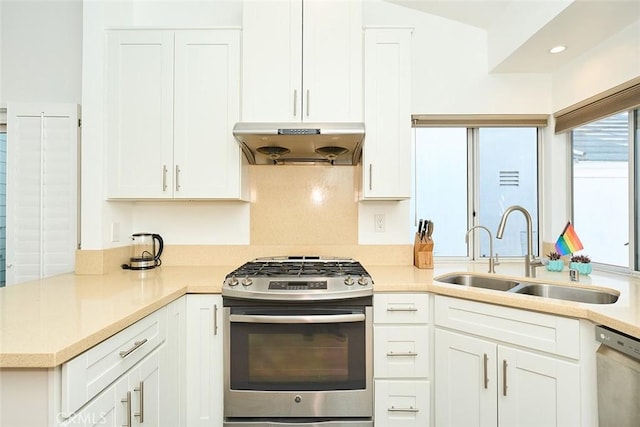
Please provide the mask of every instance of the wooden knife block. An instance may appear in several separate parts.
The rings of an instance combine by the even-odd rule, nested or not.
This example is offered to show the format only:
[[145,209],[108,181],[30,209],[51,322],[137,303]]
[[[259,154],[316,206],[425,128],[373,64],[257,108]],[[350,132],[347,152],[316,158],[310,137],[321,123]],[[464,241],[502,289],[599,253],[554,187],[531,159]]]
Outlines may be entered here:
[[433,253],[434,243],[432,239],[421,241],[418,233],[416,233],[414,241],[414,263],[415,267],[422,269],[433,269]]

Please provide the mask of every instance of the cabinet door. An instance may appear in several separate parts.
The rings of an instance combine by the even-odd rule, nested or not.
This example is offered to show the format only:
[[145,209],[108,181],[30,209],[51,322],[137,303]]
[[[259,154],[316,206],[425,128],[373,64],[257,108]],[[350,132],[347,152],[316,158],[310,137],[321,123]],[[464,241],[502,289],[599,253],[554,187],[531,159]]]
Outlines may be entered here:
[[126,399],[128,388],[128,379],[126,375],[118,380],[91,401],[67,421],[60,424],[60,427],[69,427],[73,426],[90,427],[100,426],[113,427],[122,427],[127,421],[127,406]]
[[364,86],[366,141],[364,145],[362,165],[363,169],[362,199],[402,199],[410,197],[411,185],[411,128],[410,95],[411,37],[411,31],[407,29],[373,29],[365,31]]
[[435,340],[435,426],[497,426],[496,344],[490,342],[442,330],[436,329]]
[[392,427],[424,427],[429,425],[430,421],[430,414],[429,381],[421,381],[375,380],[375,421],[376,427],[383,427],[387,426]]
[[363,121],[362,71],[362,0],[339,1],[305,0],[303,6],[303,77],[302,98],[303,121],[310,122]]
[[160,368],[161,374],[160,381],[160,417],[162,426],[171,427],[186,427],[186,417],[185,413],[186,403],[185,393],[186,385],[186,356],[187,352],[186,339],[186,297],[184,296],[169,304],[166,308],[167,324],[167,334],[165,346],[160,354]]
[[581,393],[580,378],[580,371],[577,364],[520,350],[498,346],[498,391],[499,425],[537,426],[576,426],[581,425],[580,397]]
[[131,414],[133,426],[160,426],[162,421],[160,406],[160,380],[159,353],[165,350],[164,345],[140,362],[136,369],[129,374],[129,390],[131,393]]
[[301,121],[302,88],[302,0],[281,1],[277,0],[243,2],[243,28],[242,65],[243,85],[242,120],[249,122],[282,122]]
[[108,33],[107,129],[108,165],[108,198],[172,198],[173,175],[173,31],[139,31],[113,31]]
[[177,31],[175,35],[175,79],[174,100],[175,104],[174,131],[173,194],[175,198],[239,198],[241,183],[241,151],[232,134],[233,125],[240,119],[240,32],[236,30],[203,30],[199,31]]
[[223,348],[221,317],[222,313],[222,299],[220,295],[204,295],[188,294],[187,299],[187,347],[189,351],[187,355],[187,388],[186,392],[187,412],[187,423],[188,427],[222,425],[223,415]]

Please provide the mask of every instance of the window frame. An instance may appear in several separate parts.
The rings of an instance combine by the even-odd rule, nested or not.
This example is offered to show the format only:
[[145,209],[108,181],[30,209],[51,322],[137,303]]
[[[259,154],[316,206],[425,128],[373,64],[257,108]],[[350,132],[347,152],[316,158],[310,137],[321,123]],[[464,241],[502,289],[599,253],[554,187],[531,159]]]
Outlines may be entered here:
[[[480,185],[479,176],[479,135],[481,127],[495,128],[502,127],[508,128],[525,127],[536,129],[536,207],[537,213],[534,227],[538,232],[533,244],[535,256],[541,256],[543,242],[542,235],[543,213],[541,209],[541,202],[544,196],[543,177],[543,146],[545,129],[548,124],[546,115],[414,115],[412,118],[414,163],[417,159],[415,154],[417,141],[416,128],[429,127],[467,128],[467,231],[474,226],[481,225],[478,221],[479,215],[475,214],[479,208]],[[449,255],[436,257],[443,260],[459,260],[464,259],[472,261],[485,260],[487,256],[482,256],[480,238],[477,238],[478,233],[470,233],[466,256],[459,256]],[[413,189],[414,227],[417,227],[419,215],[417,211],[417,191],[418,185],[415,171],[416,165],[414,164]],[[510,260],[522,258],[519,256],[506,255],[502,257]],[[495,229],[491,234],[495,244]]]

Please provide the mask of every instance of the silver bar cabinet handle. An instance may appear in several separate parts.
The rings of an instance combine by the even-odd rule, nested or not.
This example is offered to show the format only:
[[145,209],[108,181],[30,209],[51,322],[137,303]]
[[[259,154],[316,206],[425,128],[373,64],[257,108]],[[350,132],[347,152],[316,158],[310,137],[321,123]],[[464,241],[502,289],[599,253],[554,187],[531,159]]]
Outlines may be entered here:
[[407,408],[396,408],[393,406],[387,409],[388,412],[408,412],[415,413],[419,412],[419,409],[411,407]]
[[508,389],[507,382],[507,369],[508,365],[506,360],[503,360],[503,396],[507,396],[507,387]]
[[176,165],[175,168],[175,190],[178,191],[180,190],[179,178],[181,170],[180,169],[179,165]]
[[293,116],[296,117],[297,115],[297,90],[294,90],[293,103]]
[[310,92],[308,89],[306,92],[306,116],[309,117],[310,113]]
[[144,381],[140,381],[139,386],[134,388],[134,392],[135,391],[139,392],[139,411],[135,416],[139,417],[139,422],[142,423],[144,422]]
[[373,166],[370,162],[369,169],[369,190],[372,190],[372,168]]
[[387,312],[414,312],[418,311],[418,309],[414,307],[405,308],[399,307],[388,307],[387,310]]
[[417,357],[418,353],[410,351],[408,352],[387,352],[387,356],[392,357]]
[[487,389],[488,387],[489,378],[488,377],[488,356],[485,352],[484,357],[483,363],[484,375],[484,388]]
[[214,304],[213,311],[213,329],[214,335],[217,335],[218,327],[217,317],[218,309],[217,304]]
[[135,341],[133,347],[127,350],[121,351],[120,350],[119,355],[123,358],[127,357],[130,354],[146,343],[149,340],[145,338],[145,339],[139,341]]
[[167,189],[167,174],[168,170],[166,165],[163,165],[163,178],[162,191],[166,191]]
[[126,403],[126,424],[123,425],[123,427],[132,427],[131,412],[131,393],[132,392],[128,391],[126,397],[127,398],[121,399],[121,403]]

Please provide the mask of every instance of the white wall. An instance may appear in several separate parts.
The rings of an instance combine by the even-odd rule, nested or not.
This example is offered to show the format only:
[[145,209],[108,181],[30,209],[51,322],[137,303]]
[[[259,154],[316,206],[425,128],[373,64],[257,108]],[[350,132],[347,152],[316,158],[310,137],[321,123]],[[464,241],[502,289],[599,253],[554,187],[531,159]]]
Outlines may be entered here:
[[2,58],[0,62],[0,103],[15,102],[44,102],[81,104],[81,75],[82,59],[81,55],[82,33],[82,0],[1,0],[0,5],[1,13],[0,36],[0,50]]
[[552,87],[553,103],[553,111],[558,111],[611,88],[640,76],[640,18],[634,23],[621,29],[618,33],[561,69],[553,75]]

